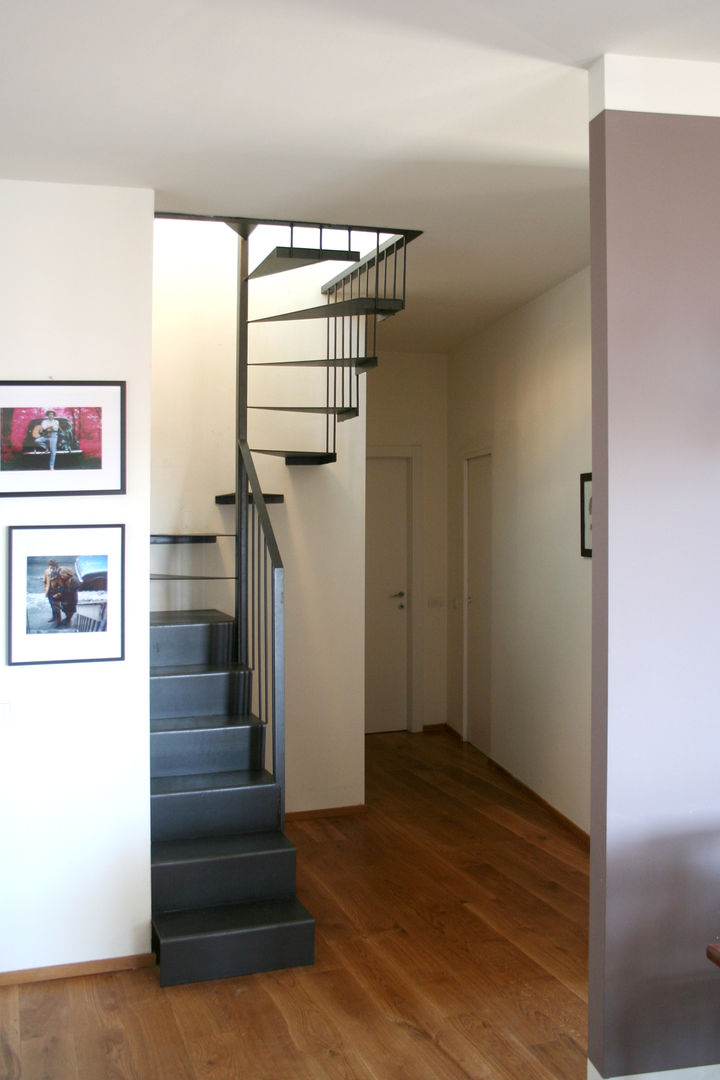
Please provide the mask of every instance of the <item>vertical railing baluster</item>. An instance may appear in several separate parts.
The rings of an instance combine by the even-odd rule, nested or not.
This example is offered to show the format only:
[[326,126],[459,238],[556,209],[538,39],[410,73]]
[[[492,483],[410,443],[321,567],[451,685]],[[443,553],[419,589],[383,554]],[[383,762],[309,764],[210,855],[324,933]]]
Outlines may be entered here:
[[273,568],[273,596],[272,619],[273,643],[273,773],[280,786],[281,803],[280,808],[281,830],[285,823],[285,786],[284,782],[285,768],[285,666],[284,643],[284,570],[281,565]]
[[[264,645],[263,649],[264,655],[267,661],[269,655],[268,642],[269,621],[268,616],[269,611],[268,604],[268,568],[267,559],[268,555],[266,543],[263,546],[263,610],[265,614],[263,630],[264,638]],[[267,666],[267,662],[264,664],[263,681],[264,703],[264,717],[270,716],[268,709],[268,688],[269,680]]]
[[[256,574],[255,557],[255,541],[257,526],[257,517],[255,505],[253,500],[252,507],[252,511],[250,515],[250,526],[249,549],[251,562],[249,576],[250,582],[254,583]],[[250,666],[254,668],[256,666],[257,658],[255,625],[255,615],[256,607],[253,597],[252,606],[252,610],[250,620],[251,631],[250,638]],[[251,587],[250,592],[251,598],[253,595],[253,591]]]
[[257,668],[258,674],[258,686],[257,697],[258,715],[261,720],[266,720],[262,708],[261,682],[264,659],[262,644],[262,630],[263,610],[260,586],[261,580],[261,549],[263,541],[262,532],[259,528],[255,538],[255,560],[256,570],[254,582],[255,586],[255,602],[258,664]]

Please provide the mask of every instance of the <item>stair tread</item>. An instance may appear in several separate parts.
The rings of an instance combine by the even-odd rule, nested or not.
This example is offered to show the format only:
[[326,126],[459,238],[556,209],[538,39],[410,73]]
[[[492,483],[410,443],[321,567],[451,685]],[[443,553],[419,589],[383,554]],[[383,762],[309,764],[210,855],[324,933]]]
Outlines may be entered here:
[[263,725],[263,721],[256,716],[247,714],[221,714],[219,715],[208,715],[152,718],[150,726],[151,734],[159,733],[213,730],[220,729],[224,730],[248,727],[257,727]]
[[216,609],[199,609],[195,610],[161,611],[151,611],[150,616],[150,626],[189,626],[202,625],[210,623],[234,623],[233,617]]
[[251,452],[253,453],[284,457],[287,464],[293,463],[302,464],[323,464],[336,462],[337,458],[336,453],[324,451],[282,450],[259,448],[253,448]]
[[365,357],[340,357],[293,361],[278,361],[262,362],[258,361],[247,364],[249,368],[258,367],[303,367],[308,368],[349,367],[373,368],[378,366],[378,356],[367,356]]
[[245,673],[250,670],[244,665],[229,663],[224,664],[165,665],[155,666],[150,667],[150,678],[160,678],[168,676],[184,676],[213,675],[229,673]]
[[[236,496],[234,492],[220,494],[215,496],[215,503],[219,505],[235,505]],[[284,502],[284,495],[280,493],[263,493],[263,500],[266,505],[273,504],[280,504]],[[255,501],[251,495],[248,501],[252,504]]]
[[328,318],[355,315],[368,315],[377,314],[381,316],[391,315],[402,310],[405,305],[401,299],[378,298],[372,297],[358,297],[332,302],[325,305],[249,320],[249,323],[261,323],[285,321],[300,321],[310,319]]
[[199,936],[219,935],[234,931],[243,931],[299,924],[314,923],[314,919],[303,905],[295,898],[283,898],[212,907],[156,913],[153,917],[153,924],[163,944]]
[[152,862],[154,866],[173,863],[224,858],[228,856],[293,852],[296,846],[279,830],[270,831],[163,841],[155,841],[152,845]]
[[294,246],[278,246],[256,267],[248,275],[248,280],[264,276],[275,274],[326,261],[357,262],[361,257],[360,252],[355,250],[300,247]]
[[236,770],[234,771],[197,773],[156,777],[151,778],[151,794],[158,796],[207,791],[228,790],[242,788],[270,787],[276,784],[274,777],[265,770]]
[[339,415],[352,413],[354,417],[358,415],[358,409],[353,406],[287,406],[265,405],[251,405],[247,408],[267,411],[290,412],[304,414],[331,415]]
[[212,544],[216,543],[218,536],[224,534],[151,534],[150,539],[150,545],[191,544]]

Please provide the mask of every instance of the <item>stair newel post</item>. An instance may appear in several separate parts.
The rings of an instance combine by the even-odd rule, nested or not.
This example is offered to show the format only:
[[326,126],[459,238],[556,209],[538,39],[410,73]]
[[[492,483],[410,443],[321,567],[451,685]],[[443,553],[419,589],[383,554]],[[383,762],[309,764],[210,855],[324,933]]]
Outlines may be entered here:
[[236,662],[247,665],[249,660],[248,617],[248,479],[240,448],[241,440],[247,440],[248,368],[248,240],[239,232],[238,238],[237,309],[236,360],[236,510],[235,571],[236,575],[235,604],[236,635],[234,653]]

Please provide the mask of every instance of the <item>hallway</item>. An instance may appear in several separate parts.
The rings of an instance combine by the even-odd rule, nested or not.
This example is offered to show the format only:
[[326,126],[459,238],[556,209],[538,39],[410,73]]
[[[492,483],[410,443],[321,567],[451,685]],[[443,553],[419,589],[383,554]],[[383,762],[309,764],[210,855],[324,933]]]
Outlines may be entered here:
[[587,855],[581,840],[470,747],[445,734],[412,735],[399,733],[367,736],[367,814],[291,820],[286,830],[298,847],[298,895],[317,919],[317,959],[314,967],[161,989],[153,968],[0,989],[0,1074],[15,1080],[126,1080],[482,1080],[582,1080],[586,1074]]

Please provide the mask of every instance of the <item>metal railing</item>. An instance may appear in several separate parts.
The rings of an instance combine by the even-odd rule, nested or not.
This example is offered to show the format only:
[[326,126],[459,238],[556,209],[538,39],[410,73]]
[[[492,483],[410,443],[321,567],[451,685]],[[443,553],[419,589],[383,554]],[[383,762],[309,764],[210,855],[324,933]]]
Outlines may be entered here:
[[280,787],[281,829],[284,825],[285,720],[284,651],[284,568],[247,441],[241,438],[237,442],[238,482],[236,500],[240,544],[237,588],[243,594],[244,618],[237,621],[237,659],[252,670],[252,691],[251,710],[265,725],[265,749],[266,763]]
[[[402,234],[392,236],[382,243],[380,230],[363,229],[367,232],[375,231],[376,243],[370,253],[323,285],[320,291],[327,296],[328,307],[343,301],[365,300],[374,302],[375,308],[352,315],[333,315],[328,317],[326,351],[328,362],[326,378],[326,402],[328,407],[353,410],[359,407],[359,365],[365,357],[375,357],[377,350],[377,323],[383,312],[378,307],[382,301],[399,301],[404,308],[406,296],[407,244],[409,238]],[[337,447],[337,421],[343,417],[330,412],[326,419],[326,450],[335,454]]]

